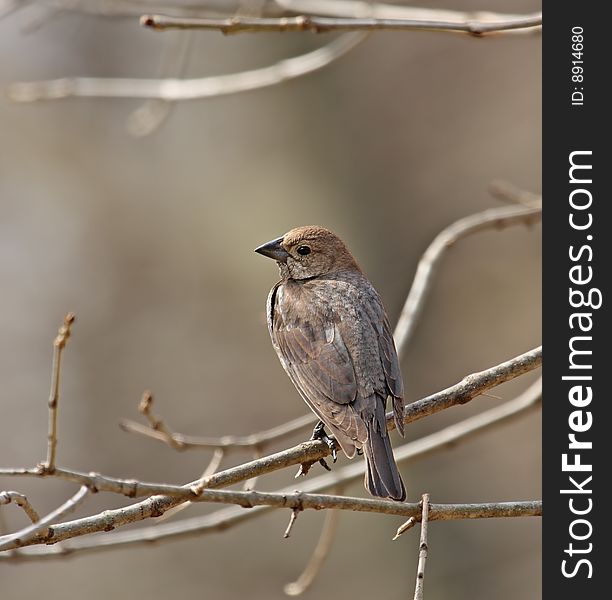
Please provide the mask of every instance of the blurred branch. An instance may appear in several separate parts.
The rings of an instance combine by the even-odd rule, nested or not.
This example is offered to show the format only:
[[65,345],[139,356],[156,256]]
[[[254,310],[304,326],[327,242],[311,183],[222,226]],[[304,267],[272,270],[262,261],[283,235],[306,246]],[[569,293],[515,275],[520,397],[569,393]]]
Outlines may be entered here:
[[[163,122],[168,118],[176,102],[160,99],[147,99],[144,103],[132,112],[127,118],[127,131],[135,136],[140,137],[148,135],[160,127]],[[159,74],[161,78],[179,78],[183,76],[186,67],[193,38],[191,34],[170,39],[172,44],[165,47]]]
[[10,99],[17,102],[28,102],[42,100],[52,100],[73,97],[145,98],[172,101],[200,99],[220,96],[272,86],[311,73],[328,65],[344,55],[365,39],[366,33],[349,33],[335,39],[327,45],[302,55],[280,61],[267,67],[237,73],[194,79],[142,79],[120,78],[95,78],[83,77],[12,83],[7,90],[7,94]]
[[471,19],[461,21],[425,20],[418,19],[361,17],[323,17],[307,15],[301,15],[293,17],[269,18],[253,18],[237,16],[225,18],[176,17],[158,14],[144,15],[140,18],[141,25],[159,31],[171,29],[194,29],[217,30],[224,34],[233,34],[247,32],[273,32],[306,31],[316,33],[323,33],[337,31],[372,31],[377,30],[449,32],[467,34],[479,37],[493,33],[498,34],[511,30],[529,29],[542,26],[541,12],[497,21],[482,21]]
[[[490,22],[503,21],[522,18],[529,15],[512,14],[483,11],[464,12],[453,10],[424,8],[355,0],[274,0],[266,2],[263,6],[262,16],[280,16],[307,14],[322,16],[351,17],[370,17],[427,21],[463,22],[472,20]],[[38,0],[37,4],[52,12],[81,13],[99,17],[115,18],[120,17],[128,18],[142,15],[145,10],[184,16],[201,17],[213,15],[224,15],[230,17],[244,10],[244,3],[240,0],[206,0],[199,2],[191,2],[187,0],[172,3],[162,0]],[[0,5],[0,18],[6,14],[32,3],[32,0],[1,0]]]
[[401,312],[394,334],[397,348],[400,359],[405,349],[407,340],[411,338],[440,262],[446,251],[460,239],[477,232],[492,228],[500,228],[516,224],[531,224],[541,220],[542,207],[538,206],[515,206],[495,208],[482,211],[461,219],[453,223],[438,234],[421,258],[409,293]]
[[71,327],[75,319],[75,315],[69,312],[65,317],[62,325],[59,330],[53,344],[53,351],[52,374],[50,394],[48,402],[49,411],[48,432],[48,440],[47,457],[43,467],[46,471],[53,472],[55,465],[57,442],[57,417],[59,397],[62,353],[66,345],[71,333]]
[[506,181],[497,180],[492,182],[489,187],[489,192],[496,198],[505,202],[513,204],[520,204],[527,207],[534,208],[541,208],[542,200],[542,196],[519,188]]
[[428,551],[428,525],[430,504],[429,499],[429,494],[425,493],[422,497],[421,506],[422,506],[421,519],[421,530],[419,548],[419,555],[417,569],[417,573],[414,597],[414,600],[423,600],[423,592],[425,569]]
[[12,502],[21,508],[25,513],[32,523],[39,521],[40,517],[36,511],[32,506],[25,495],[15,491],[2,491],[0,494],[0,506],[9,504]]
[[78,505],[82,503],[90,492],[86,486],[82,486],[75,494],[59,507],[47,515],[28,526],[12,534],[0,537],[0,551],[17,548],[29,544],[32,540],[37,539],[41,542],[50,534],[50,530],[49,525],[75,510]]
[[[221,14],[232,14],[240,7],[240,0],[207,0],[200,2],[192,2],[185,0],[179,2],[148,0],[37,0],[36,4],[43,8],[50,13],[80,13],[97,17],[117,18],[135,17],[141,15],[144,10],[152,10],[186,15]],[[0,5],[0,18],[5,14],[4,10],[5,6],[13,11],[33,3],[32,0],[1,0]]]
[[463,12],[454,10],[436,9],[354,0],[276,0],[275,3],[289,12],[311,14],[320,16],[359,17],[372,17],[388,19],[400,19],[424,21],[441,21],[459,23],[471,21],[494,22],[522,19],[530,15],[511,14],[486,11],[477,11]]
[[310,586],[320,571],[331,549],[336,535],[340,512],[335,509],[327,511],[326,517],[324,523],[318,542],[308,563],[303,571],[295,581],[289,583],[284,586],[284,592],[290,596],[298,596],[305,592]]
[[164,433],[130,420],[125,419],[120,422],[120,427],[125,431],[142,435],[166,443],[177,450],[219,448],[230,451],[242,448],[259,448],[272,441],[278,441],[310,426],[316,420],[311,413],[297,418],[282,425],[253,434],[242,436],[227,435],[218,438],[191,436],[170,432],[170,441],[167,437],[169,430]]
[[31,2],[31,0],[0,0],[0,19],[1,19],[25,6]]
[[[292,596],[298,596],[305,592],[312,584],[321,570],[325,561],[330,551],[336,536],[340,512],[335,509],[327,511],[320,536],[309,561],[303,571],[296,580],[285,585],[284,590],[285,594]],[[341,486],[337,486],[333,489],[335,495],[341,494],[343,489]],[[291,526],[292,526],[298,513],[293,508]],[[289,537],[286,533],[284,537]]]

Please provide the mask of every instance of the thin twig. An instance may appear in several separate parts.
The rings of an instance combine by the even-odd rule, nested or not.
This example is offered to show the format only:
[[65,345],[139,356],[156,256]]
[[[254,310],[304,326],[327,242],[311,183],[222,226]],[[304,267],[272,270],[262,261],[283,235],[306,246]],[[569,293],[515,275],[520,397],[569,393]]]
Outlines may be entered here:
[[224,34],[233,34],[247,32],[273,32],[306,31],[317,33],[336,31],[372,31],[376,30],[452,32],[480,36],[512,30],[540,27],[542,23],[541,12],[493,22],[489,21],[467,20],[462,22],[450,21],[407,19],[390,19],[370,17],[323,17],[304,15],[293,17],[271,18],[253,18],[236,16],[229,18],[219,18],[175,17],[157,14],[143,15],[140,20],[141,25],[159,31],[174,29],[194,29],[217,30]]
[[289,522],[283,536],[285,539],[289,538],[294,525],[301,510],[300,508],[293,508],[291,512],[291,514]]
[[21,508],[26,514],[32,523],[39,521],[40,517],[36,511],[32,506],[25,495],[15,491],[2,491],[0,494],[0,505],[6,505],[12,502]]
[[153,394],[147,390],[143,394],[137,410],[147,419],[150,429],[158,433],[158,434],[163,441],[176,450],[182,450],[183,448],[181,441],[166,425],[163,420],[155,415],[152,410],[154,399]]
[[320,571],[330,551],[335,539],[340,514],[340,510],[328,510],[325,519],[319,539],[310,560],[301,574],[296,580],[285,585],[284,590],[285,594],[292,596],[296,596],[300,595],[308,589]]
[[57,420],[60,386],[61,364],[63,351],[71,334],[71,328],[76,316],[72,313],[68,313],[65,317],[63,323],[58,332],[53,344],[53,353],[52,374],[50,394],[48,402],[49,413],[47,458],[44,464],[44,469],[52,473],[55,467],[57,441]]
[[0,551],[20,547],[26,545],[32,540],[38,537],[44,539],[48,534],[50,524],[62,518],[74,510],[79,506],[90,492],[89,487],[83,486],[75,494],[59,507],[44,517],[41,518],[27,527],[7,536],[0,537]]
[[423,600],[423,593],[425,568],[428,552],[428,528],[429,510],[430,506],[429,501],[429,494],[425,493],[422,497],[422,503],[421,530],[419,548],[419,556],[417,568],[417,573],[414,597],[414,600]]
[[425,302],[429,290],[441,259],[449,248],[460,239],[477,232],[494,227],[499,228],[515,224],[531,224],[541,219],[541,206],[533,207],[512,206],[489,209],[463,218],[453,223],[436,236],[423,255],[418,265],[411,289],[405,302],[395,329],[394,336],[400,357],[405,353],[407,341],[411,337]]
[[180,498],[190,498],[195,494],[190,490],[178,485],[158,483],[152,483],[131,479],[124,479],[107,476],[94,472],[87,473],[71,469],[56,467],[52,473],[39,466],[32,468],[0,468],[0,476],[30,477],[41,478],[51,477],[73,482],[90,487],[94,492],[101,491],[117,493],[130,498],[136,498],[153,494],[160,494],[175,495]]
[[[212,514],[134,531],[123,532],[97,539],[74,540],[62,547],[34,548],[19,555],[19,559],[53,558],[75,552],[92,551],[193,535],[222,531],[256,516],[262,511],[269,510],[264,506],[254,507],[248,512],[235,507],[225,508]],[[398,462],[425,456],[441,448],[457,444],[514,418],[538,406],[541,398],[541,382],[536,382],[528,390],[512,401],[489,410],[416,441],[406,444],[394,451]],[[161,496],[155,496],[119,511],[109,511],[75,522],[61,524],[54,527],[54,535],[60,541],[98,531],[106,531],[128,523],[159,515],[170,503]],[[304,492],[316,492],[346,484],[363,477],[363,464],[352,464],[331,474],[325,474],[304,482],[302,488]],[[286,496],[293,493],[292,488],[286,488],[277,492]],[[0,560],[16,560],[16,558],[0,556]],[[402,504],[393,502],[394,510]],[[374,501],[367,498],[366,502]]]
[[325,67],[347,53],[363,40],[367,34],[361,33],[349,33],[335,39],[327,45],[302,55],[280,61],[267,67],[237,73],[193,79],[145,79],[123,78],[100,78],[82,77],[12,83],[7,90],[7,94],[10,99],[17,102],[25,102],[61,99],[71,97],[90,97],[159,99],[167,101],[175,101],[201,99],[243,92],[272,86],[308,74]]
[[261,447],[273,441],[278,441],[290,437],[295,433],[310,427],[315,420],[314,416],[309,413],[279,426],[253,434],[242,436],[228,435],[216,438],[211,437],[189,436],[177,433],[172,433],[172,443],[169,443],[164,435],[139,423],[125,419],[120,422],[120,427],[125,431],[142,435],[166,443],[173,447],[174,443],[180,450],[221,448],[227,452],[242,448],[247,449]]
[[542,196],[519,188],[508,182],[500,180],[495,180],[489,186],[489,191],[491,195],[498,199],[511,204],[520,204],[532,208],[537,207],[541,207],[542,201]]
[[[143,137],[150,134],[160,127],[163,122],[168,118],[172,110],[176,106],[176,102],[160,99],[147,99],[144,103],[132,112],[127,119],[127,131],[137,137]],[[160,79],[177,78],[182,77],[187,63],[193,38],[193,34],[189,31],[188,34],[179,36],[170,41],[175,43],[165,48],[159,73]]]
[[412,516],[404,523],[400,526],[398,528],[395,535],[392,539],[392,542],[396,540],[404,533],[413,527],[418,521],[416,517]]

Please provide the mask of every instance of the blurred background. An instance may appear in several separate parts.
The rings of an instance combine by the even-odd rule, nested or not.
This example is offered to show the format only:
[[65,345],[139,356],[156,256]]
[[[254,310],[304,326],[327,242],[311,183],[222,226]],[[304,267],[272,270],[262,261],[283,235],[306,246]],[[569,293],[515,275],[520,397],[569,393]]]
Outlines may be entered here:
[[[141,100],[73,99],[22,104],[0,99],[0,466],[31,467],[45,458],[51,344],[64,314],[71,309],[78,317],[65,355],[59,421],[58,464],[75,469],[179,484],[200,476],[211,452],[176,453],[162,444],[122,432],[117,423],[123,417],[138,418],[137,405],[144,389],[155,392],[155,408],[175,431],[197,435],[246,434],[283,423],[308,411],[282,370],[270,343],[264,313],[266,294],[278,277],[275,265],[252,252],[254,247],[300,224],[322,224],[341,234],[382,295],[392,322],[396,321],[421,255],[435,235],[455,219],[501,204],[486,191],[491,180],[504,179],[529,191],[540,192],[541,37],[532,35],[479,39],[449,34],[379,32],[324,70],[263,90],[178,104],[159,130],[141,139],[126,132],[126,119]],[[20,564],[0,563],[0,590],[3,598],[80,598],[193,596],[220,599],[283,599],[283,586],[298,576],[315,546],[324,514],[302,512],[289,539],[282,538],[290,513],[279,509],[226,531],[164,543]],[[402,366],[409,402],[540,344],[540,227],[515,227],[481,233],[458,243],[444,260]],[[0,19],[0,84],[68,76],[156,77],[164,48],[185,33],[145,31],[135,18],[107,18],[68,11],[44,13],[33,3]],[[540,598],[540,520],[531,518],[432,523],[425,589],[427,600]],[[540,498],[540,419],[536,412],[515,422],[401,468],[411,502],[428,491],[433,502],[478,502]],[[418,528],[391,543],[402,517],[342,513],[333,550],[305,599],[331,594],[338,600],[374,596],[390,600],[412,597],[418,550]],[[315,48],[333,38],[304,33],[223,35],[195,32],[184,76],[201,77],[259,67]],[[0,478],[0,488],[25,492],[40,514],[52,510],[77,489],[66,482]],[[483,396],[466,405],[407,426],[410,441],[501,402]],[[540,2],[518,0],[425,2],[422,7],[526,13],[540,9]],[[120,497],[99,493],[76,513],[81,516],[125,504]],[[267,490],[293,485],[293,468],[259,479],[257,488]],[[530,374],[492,392],[510,400],[535,379]],[[25,526],[22,511],[12,505],[0,508],[8,528]],[[219,509],[202,505],[184,510],[175,520]],[[360,480],[344,493],[366,496]],[[240,453],[230,456],[225,467],[251,458]],[[269,450],[281,449],[310,435],[306,432]]]

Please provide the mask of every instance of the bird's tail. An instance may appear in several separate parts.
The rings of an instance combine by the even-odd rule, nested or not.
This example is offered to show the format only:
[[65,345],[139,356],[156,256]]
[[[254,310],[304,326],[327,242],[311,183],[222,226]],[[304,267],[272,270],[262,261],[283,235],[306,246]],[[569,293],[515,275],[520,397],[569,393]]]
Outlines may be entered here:
[[406,491],[395,461],[385,421],[384,405],[377,406],[376,413],[382,413],[382,419],[378,418],[379,414],[366,421],[368,432],[368,439],[363,447],[367,467],[365,479],[365,488],[374,496],[400,501],[404,501],[406,497]]

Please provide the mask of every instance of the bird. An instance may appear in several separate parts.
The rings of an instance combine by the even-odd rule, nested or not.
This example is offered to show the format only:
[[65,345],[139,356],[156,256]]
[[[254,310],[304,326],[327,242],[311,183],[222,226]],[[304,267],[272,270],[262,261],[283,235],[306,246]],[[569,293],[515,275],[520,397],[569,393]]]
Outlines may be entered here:
[[283,235],[257,247],[256,252],[277,262],[281,278],[271,289],[266,304],[267,323],[273,346],[283,367],[302,398],[319,420],[312,436],[333,445],[335,440],[348,458],[364,453],[366,463],[365,488],[374,496],[403,502],[406,497],[406,490],[394,458],[386,423],[386,406],[388,398],[392,399],[394,419],[398,432],[404,437],[404,386],[391,328],[381,298],[340,237],[322,226],[303,226],[292,229]]

